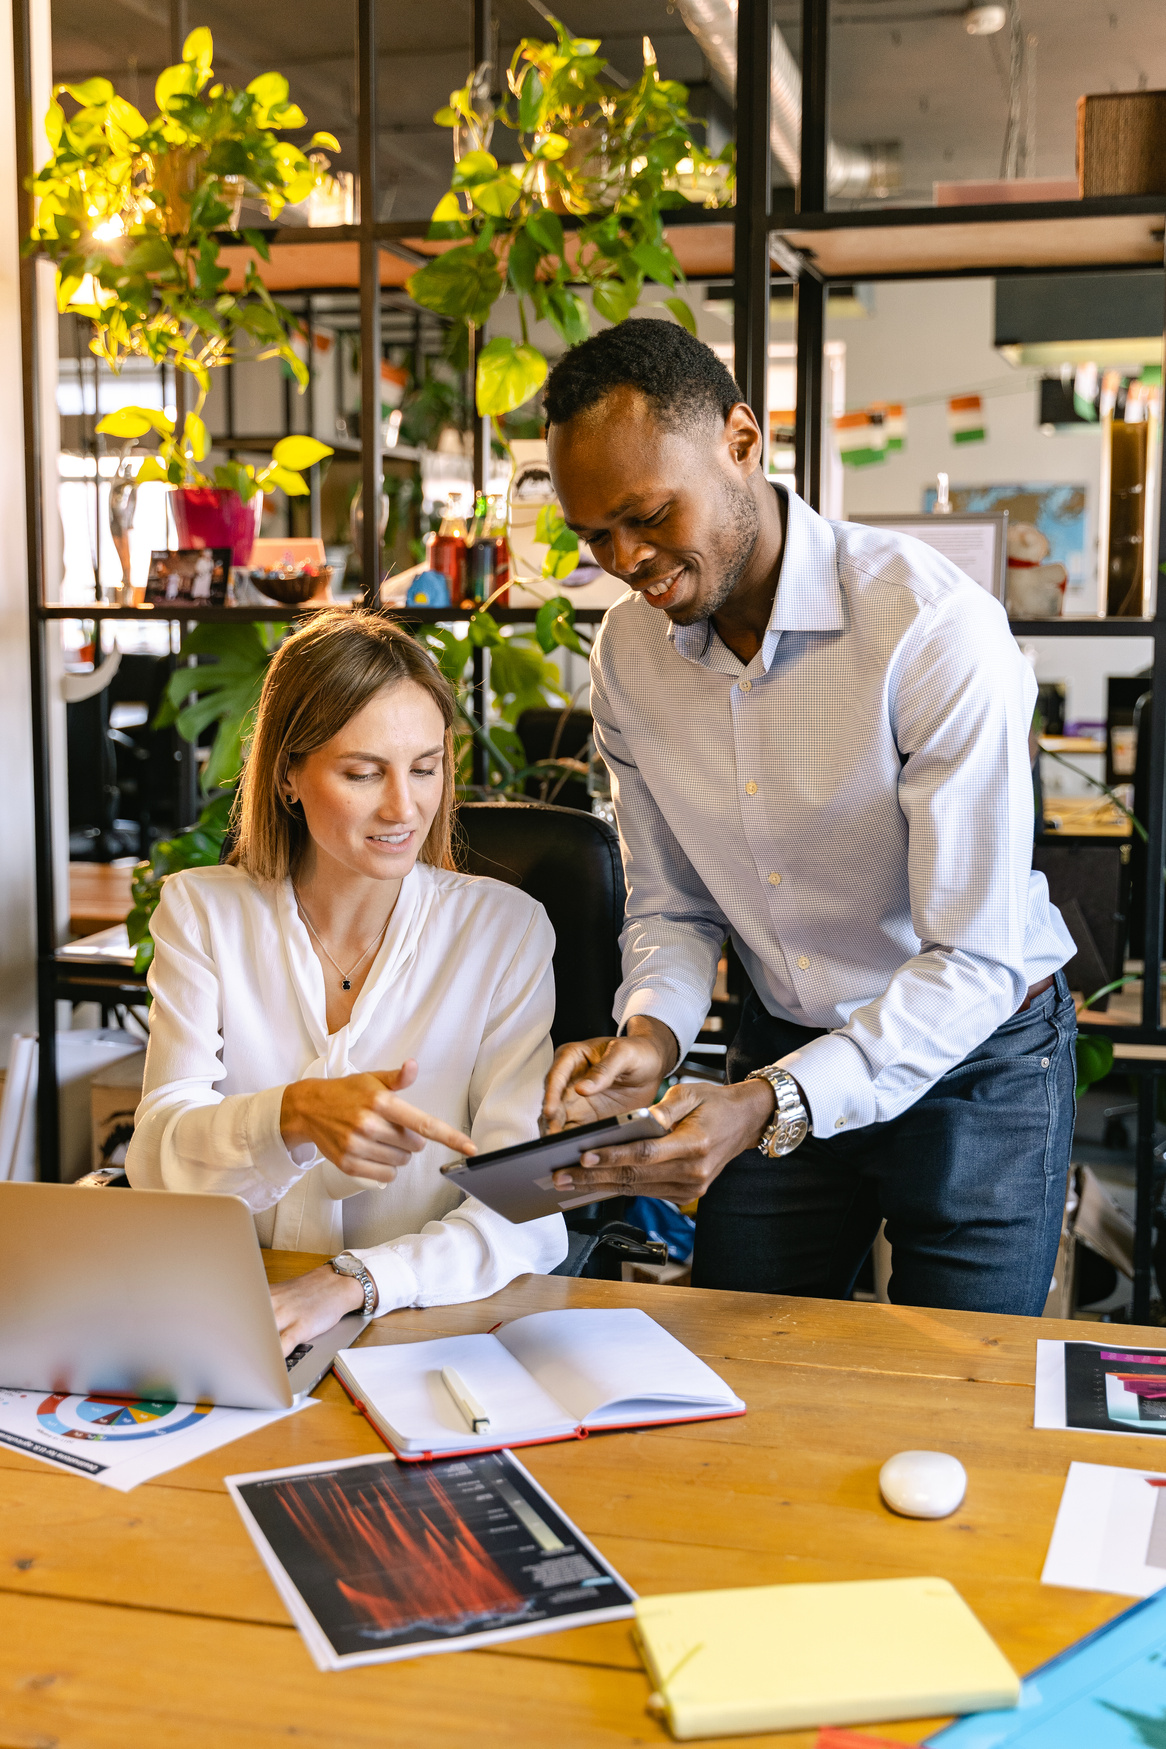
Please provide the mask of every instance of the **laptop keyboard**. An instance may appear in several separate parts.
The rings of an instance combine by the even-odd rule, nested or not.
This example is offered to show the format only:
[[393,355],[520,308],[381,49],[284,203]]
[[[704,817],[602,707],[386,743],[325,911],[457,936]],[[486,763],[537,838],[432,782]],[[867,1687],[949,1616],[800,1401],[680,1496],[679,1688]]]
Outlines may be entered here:
[[312,1343],[298,1345],[286,1358],[286,1367],[289,1372],[312,1351]]

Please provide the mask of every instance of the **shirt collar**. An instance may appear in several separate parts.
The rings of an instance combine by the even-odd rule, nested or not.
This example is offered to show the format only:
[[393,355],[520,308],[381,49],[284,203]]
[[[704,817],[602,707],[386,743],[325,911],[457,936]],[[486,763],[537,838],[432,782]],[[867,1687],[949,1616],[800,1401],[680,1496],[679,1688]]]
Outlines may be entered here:
[[[836,542],[832,526],[795,493],[775,483],[774,489],[786,503],[785,537],[773,610],[760,654],[763,668],[768,671],[783,631],[832,631],[845,629],[845,613],[838,575]],[[706,620],[687,625],[670,624],[667,634],[678,654],[700,663],[708,654],[714,635],[711,621]]]

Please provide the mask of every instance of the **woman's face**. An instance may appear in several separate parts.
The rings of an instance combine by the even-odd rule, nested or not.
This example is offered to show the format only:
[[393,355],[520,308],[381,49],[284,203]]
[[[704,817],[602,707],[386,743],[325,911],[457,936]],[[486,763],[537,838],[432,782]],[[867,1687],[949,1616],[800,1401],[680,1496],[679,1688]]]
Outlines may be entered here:
[[435,701],[425,689],[408,679],[381,689],[331,740],[290,767],[284,790],[289,801],[302,803],[306,823],[317,855],[355,874],[376,879],[400,879],[412,869],[442,801],[445,722]]

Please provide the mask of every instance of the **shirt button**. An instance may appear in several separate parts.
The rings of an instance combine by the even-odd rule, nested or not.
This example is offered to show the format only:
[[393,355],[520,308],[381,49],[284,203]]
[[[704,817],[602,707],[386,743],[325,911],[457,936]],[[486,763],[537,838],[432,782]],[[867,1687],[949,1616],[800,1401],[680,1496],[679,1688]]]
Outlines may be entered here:
[[797,962],[799,969],[805,970],[809,968],[810,964],[809,958],[805,956],[801,956]]
[[745,791],[747,795],[752,796],[756,794],[758,789],[756,782],[751,780],[745,784]]
[[749,679],[744,679],[739,682],[739,690],[744,693],[749,693],[751,690],[752,683]]
[[842,1118],[838,1118],[835,1123],[835,1128],[840,1129],[844,1127],[846,1121]]
[[782,875],[778,872],[771,872],[768,876],[768,882],[773,886],[779,886],[782,881]]

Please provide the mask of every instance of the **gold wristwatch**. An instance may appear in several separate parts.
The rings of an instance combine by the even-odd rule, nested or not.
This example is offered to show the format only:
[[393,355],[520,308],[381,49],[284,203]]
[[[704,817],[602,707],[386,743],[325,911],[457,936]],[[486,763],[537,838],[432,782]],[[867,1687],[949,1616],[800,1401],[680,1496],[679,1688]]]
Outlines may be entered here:
[[772,1159],[788,1155],[804,1140],[809,1128],[809,1118],[798,1083],[788,1072],[777,1066],[771,1065],[754,1070],[746,1079],[763,1079],[771,1085],[775,1098],[775,1113],[756,1146],[758,1150]]

